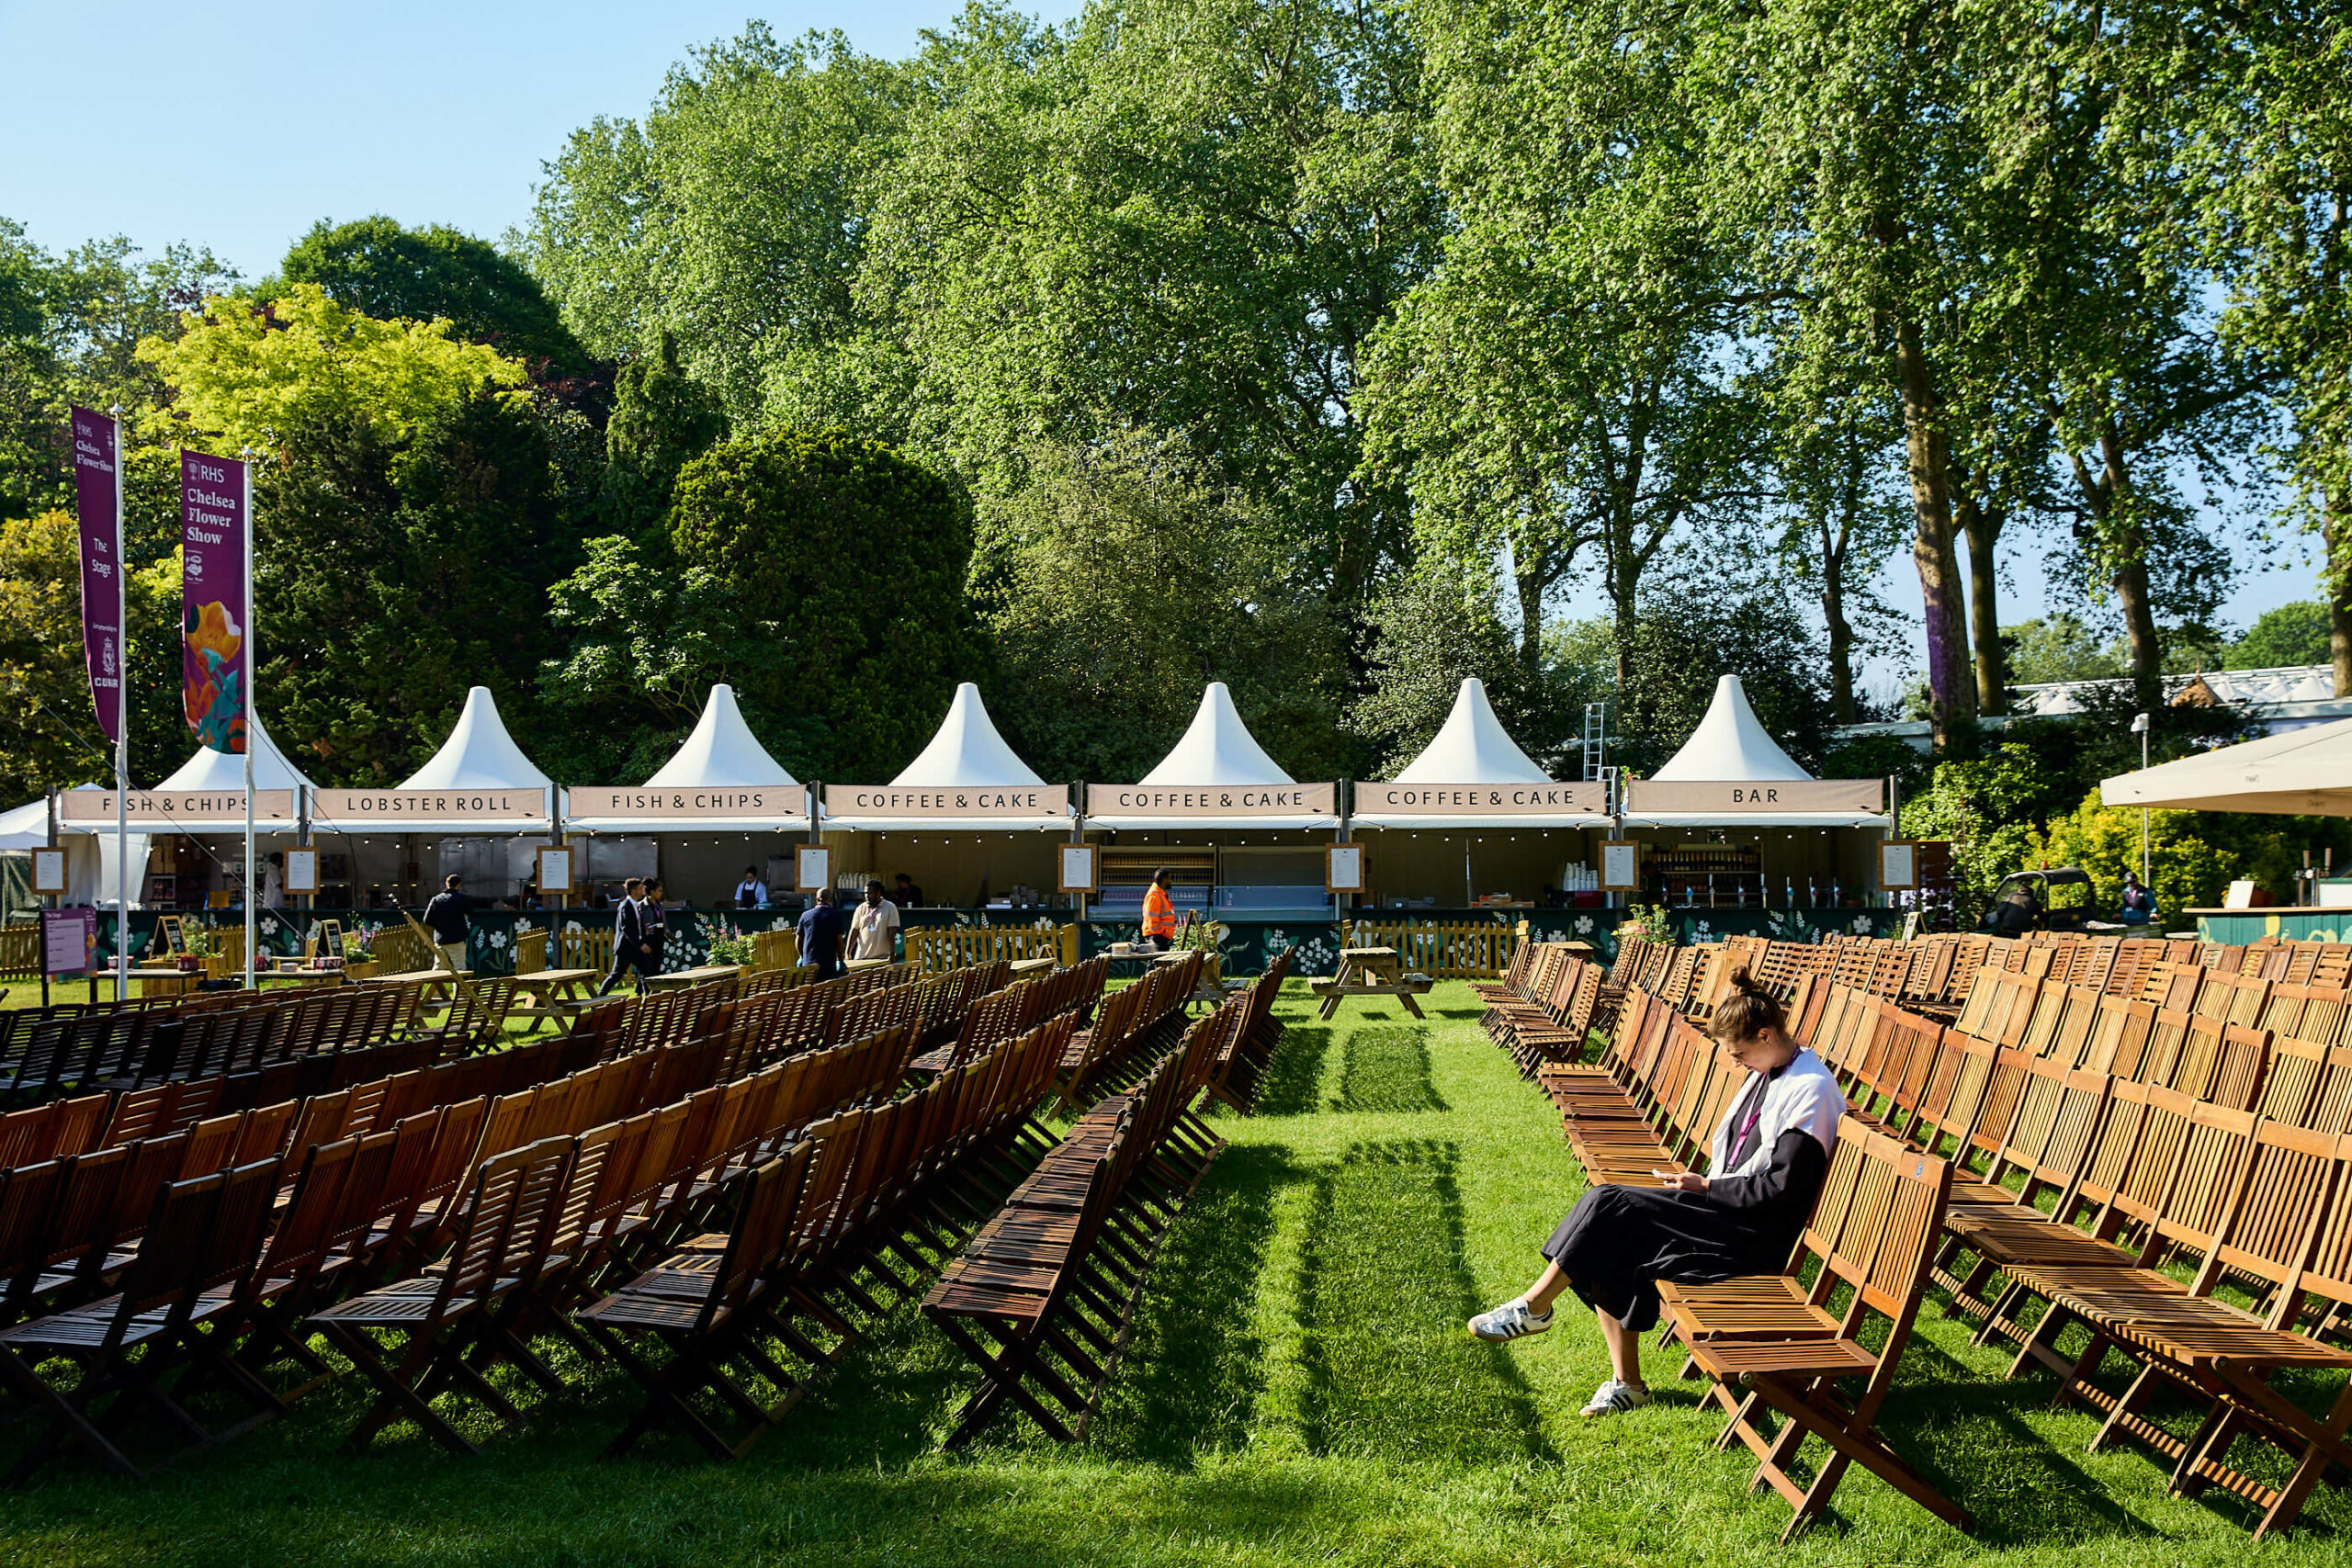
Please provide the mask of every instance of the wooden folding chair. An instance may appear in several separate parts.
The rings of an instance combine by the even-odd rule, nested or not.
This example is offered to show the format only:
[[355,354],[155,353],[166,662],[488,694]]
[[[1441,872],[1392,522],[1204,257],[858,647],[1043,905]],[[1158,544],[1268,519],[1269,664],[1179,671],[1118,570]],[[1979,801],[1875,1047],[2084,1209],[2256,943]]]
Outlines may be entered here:
[[[1951,1172],[1947,1164],[1849,1119],[1845,1121],[1815,1215],[1777,1279],[1659,1289],[1667,1312],[1692,1362],[1713,1381],[1733,1412],[1715,1446],[1742,1441],[1759,1460],[1750,1488],[1770,1484],[1796,1511],[1781,1540],[1790,1542],[1826,1512],[1849,1465],[1858,1463],[1946,1522],[1968,1530],[1972,1520],[1893,1450],[1875,1425],[1919,1309]],[[1790,1473],[1807,1438],[1818,1438],[1829,1450],[1806,1484]],[[1872,1319],[1885,1320],[1885,1337],[1875,1350],[1864,1346],[1860,1332]],[[1820,1270],[1809,1285],[1801,1275],[1807,1258],[1818,1259]],[[1837,1385],[1857,1381],[1861,1386],[1849,1402]],[[1834,1304],[1841,1287],[1849,1296],[1842,1310]]]

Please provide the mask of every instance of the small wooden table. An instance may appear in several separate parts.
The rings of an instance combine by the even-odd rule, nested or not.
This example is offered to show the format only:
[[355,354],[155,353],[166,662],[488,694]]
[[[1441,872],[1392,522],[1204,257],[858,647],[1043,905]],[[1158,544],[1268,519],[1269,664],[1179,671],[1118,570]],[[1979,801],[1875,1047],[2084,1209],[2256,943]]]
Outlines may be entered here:
[[141,985],[141,996],[184,995],[206,977],[203,969],[182,970],[175,966],[147,966],[131,968],[128,978]]
[[1041,956],[1010,961],[1009,973],[1016,977],[1046,972],[1057,966],[1059,961],[1056,958]]
[[1320,998],[1319,1016],[1327,1021],[1334,1017],[1342,1000],[1349,996],[1382,995],[1395,997],[1415,1019],[1425,1018],[1415,998],[1430,990],[1430,981],[1408,979],[1403,972],[1397,951],[1391,947],[1354,947],[1342,949],[1335,974],[1330,978],[1310,980],[1310,991]]
[[707,964],[684,970],[642,976],[640,982],[642,988],[649,991],[686,988],[714,980],[733,978],[742,973],[742,966],[735,964]]
[[382,985],[424,985],[426,988],[420,1000],[428,1003],[437,999],[455,999],[458,981],[473,979],[472,970],[453,971],[437,968],[374,976],[372,983]]
[[844,960],[842,967],[845,973],[865,970],[868,970],[891,964],[899,961],[889,958],[874,958],[870,959],[854,959]]

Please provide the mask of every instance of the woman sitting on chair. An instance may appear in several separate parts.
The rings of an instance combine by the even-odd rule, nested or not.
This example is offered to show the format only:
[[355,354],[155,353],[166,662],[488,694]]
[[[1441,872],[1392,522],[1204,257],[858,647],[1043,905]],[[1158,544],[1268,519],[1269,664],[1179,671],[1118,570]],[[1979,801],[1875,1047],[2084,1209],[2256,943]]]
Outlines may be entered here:
[[1525,1293],[1468,1321],[1472,1335],[1498,1343],[1544,1332],[1553,1325],[1553,1303],[1568,1290],[1595,1310],[1612,1368],[1581,1414],[1593,1418],[1650,1403],[1639,1365],[1639,1338],[1659,1317],[1657,1282],[1704,1283],[1781,1269],[1806,1221],[1826,1174],[1846,1102],[1830,1069],[1787,1033],[1783,1010],[1741,966],[1731,975],[1733,990],[1713,1014],[1709,1031],[1752,1077],[1713,1137],[1709,1175],[1659,1171],[1658,1190],[1601,1185],[1586,1191],[1541,1249],[1548,1266]]

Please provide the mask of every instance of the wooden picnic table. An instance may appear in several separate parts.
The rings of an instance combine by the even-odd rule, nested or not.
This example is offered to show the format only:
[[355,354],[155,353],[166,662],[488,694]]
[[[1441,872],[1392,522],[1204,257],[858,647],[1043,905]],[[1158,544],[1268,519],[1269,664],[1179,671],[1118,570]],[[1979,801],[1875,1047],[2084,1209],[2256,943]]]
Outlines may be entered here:
[[145,966],[130,968],[128,978],[141,985],[141,995],[179,995],[194,988],[206,976],[203,969],[182,970],[175,966]]
[[872,958],[870,959],[848,959],[843,962],[843,972],[851,972],[885,966],[894,964],[897,960],[890,958]]
[[1327,1021],[1333,1018],[1345,997],[1381,995],[1395,997],[1416,1019],[1425,1018],[1415,998],[1430,989],[1430,981],[1410,979],[1403,973],[1397,950],[1388,946],[1343,947],[1333,976],[1310,982],[1310,990],[1320,998],[1319,1016]]
[[472,980],[472,970],[451,970],[436,967],[428,969],[375,976],[372,983],[382,985],[422,984],[429,988],[420,1000],[430,1002],[435,999],[454,999],[458,980]]
[[1011,960],[1009,973],[1016,977],[1049,971],[1058,964],[1058,959],[1046,956]]
[[643,976],[640,983],[643,989],[650,990],[685,988],[714,980],[732,978],[742,973],[742,966],[736,964],[706,964],[684,970]]
[[513,976],[517,998],[528,998],[535,1016],[534,1029],[560,1013],[574,1012],[593,1002],[593,985],[602,977],[597,970],[585,968],[542,969]]

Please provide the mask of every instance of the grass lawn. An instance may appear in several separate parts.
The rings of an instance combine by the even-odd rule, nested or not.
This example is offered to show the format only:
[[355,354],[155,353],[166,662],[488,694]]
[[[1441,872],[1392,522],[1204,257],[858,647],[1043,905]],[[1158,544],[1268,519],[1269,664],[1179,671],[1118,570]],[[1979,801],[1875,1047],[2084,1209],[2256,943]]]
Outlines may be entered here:
[[[2086,1454],[2095,1420],[2045,1412],[2051,1379],[2002,1380],[2007,1359],[1929,1313],[1884,1423],[1899,1447],[1981,1521],[1975,1540],[1948,1530],[1862,1472],[1848,1475],[1833,1519],[1785,1553],[1773,1544],[1789,1514],[1776,1497],[1746,1495],[1748,1461],[1708,1448],[1716,1427],[1668,1357],[1651,1358],[1658,1405],[1597,1424],[1575,1414],[1605,1369],[1589,1316],[1507,1350],[1469,1340],[1461,1320],[1519,1290],[1540,1264],[1534,1248],[1582,1186],[1546,1102],[1481,1035],[1466,986],[1439,986],[1425,1024],[1355,999],[1325,1026],[1295,981],[1282,1006],[1292,1028],[1258,1117],[1215,1119],[1229,1145],[1169,1239],[1126,1359],[1088,1443],[1066,1450],[1006,1417],[964,1454],[942,1455],[937,1443],[974,1376],[942,1337],[904,1310],[742,1463],[716,1469],[665,1437],[616,1465],[593,1458],[633,1407],[621,1377],[596,1373],[586,1396],[459,1462],[402,1427],[358,1460],[334,1452],[363,1402],[347,1383],[312,1396],[289,1419],[143,1483],[126,1485],[68,1460],[0,1504],[0,1563],[1239,1563],[2064,1562],[2089,1565],[2235,1562],[2254,1553],[2238,1504],[2167,1498],[2164,1469],[2141,1449]],[[2323,1488],[2299,1533],[2258,1554],[2278,1562],[2341,1563],[2352,1500]]]

